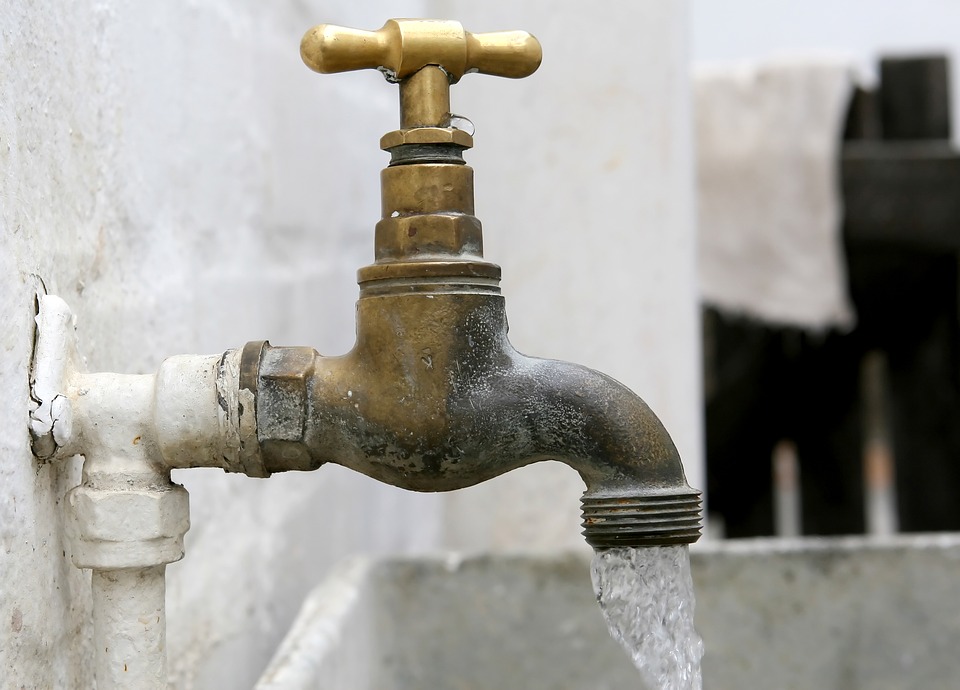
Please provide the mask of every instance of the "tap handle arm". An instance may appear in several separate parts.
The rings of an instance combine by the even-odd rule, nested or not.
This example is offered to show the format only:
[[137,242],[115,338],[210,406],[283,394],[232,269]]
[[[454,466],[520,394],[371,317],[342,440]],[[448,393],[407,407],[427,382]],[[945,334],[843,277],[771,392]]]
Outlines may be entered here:
[[511,78],[522,78],[530,75],[539,67],[542,56],[541,46],[535,37],[525,31],[510,31],[476,34],[465,31],[459,22],[443,20],[391,19],[379,30],[367,31],[325,24],[317,25],[306,32],[301,43],[301,56],[306,65],[317,72],[326,74],[364,69],[380,69],[392,81],[403,80],[428,65],[440,66],[453,84],[465,74],[473,72]]

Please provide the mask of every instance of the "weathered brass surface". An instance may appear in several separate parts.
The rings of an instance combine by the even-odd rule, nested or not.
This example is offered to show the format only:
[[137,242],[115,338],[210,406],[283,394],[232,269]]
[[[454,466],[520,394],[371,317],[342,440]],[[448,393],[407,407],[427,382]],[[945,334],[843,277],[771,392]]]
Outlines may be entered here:
[[463,164],[420,164],[392,166],[381,171],[382,204],[381,208],[382,218],[390,218],[395,213],[399,215],[442,213],[458,213],[472,215],[474,211],[473,169]]
[[450,115],[450,84],[448,72],[436,65],[426,65],[400,81],[400,96],[401,130],[422,127],[443,127],[448,123]]
[[380,149],[387,150],[406,144],[439,144],[450,143],[466,149],[473,147],[473,136],[462,130],[453,128],[429,127],[416,127],[418,128],[395,130],[382,136],[380,142]]
[[699,493],[687,486],[677,450],[659,420],[640,398],[611,378],[576,364],[525,357],[509,345],[504,300],[499,291],[500,267],[483,260],[481,224],[474,214],[473,172],[461,159],[472,138],[445,124],[449,117],[449,85],[469,70],[518,77],[534,72],[540,61],[539,43],[523,32],[472,36],[456,22],[392,19],[378,32],[364,32],[321,25],[308,32],[301,47],[305,62],[320,73],[379,67],[401,82],[402,128],[380,140],[393,158],[382,174],[382,217],[375,229],[375,263],[358,271],[357,345],[343,357],[323,357],[310,348],[277,348],[259,344],[244,349],[241,370],[259,374],[247,387],[256,394],[257,434],[266,471],[309,470],[333,462],[397,486],[418,491],[445,491],[466,487],[527,464],[552,458],[577,469],[588,487],[583,499],[585,537],[596,548],[693,542],[699,537]]
[[376,258],[378,262],[400,260],[415,254],[426,260],[435,257],[447,258],[454,255],[480,258],[482,254],[482,233],[479,221],[475,217],[461,214],[431,214],[420,216],[410,216],[383,219],[376,225]]
[[565,462],[580,473],[587,487],[583,505],[587,540],[596,547],[694,542],[699,535],[699,495],[686,485],[679,456],[666,430],[642,400],[613,379],[579,365],[527,357],[517,352],[507,340],[503,297],[466,285],[435,286],[429,291],[361,297],[358,306],[358,337],[354,350],[342,357],[324,357],[308,348],[268,348],[263,355],[258,396],[259,434],[268,471],[310,470],[330,461],[399,487],[419,491],[445,491],[471,486],[526,464],[544,460]]
[[[463,164],[462,151],[473,146],[472,135],[450,125],[450,86],[469,71],[518,78],[532,74],[539,66],[542,53],[536,38],[525,32],[471,34],[455,21],[398,19],[387,21],[382,29],[372,32],[321,24],[307,31],[301,44],[301,57],[310,68],[323,74],[376,67],[400,85],[400,129],[382,136],[380,147],[391,152],[394,160],[381,177],[383,218],[377,229],[375,258],[379,261],[424,260],[463,256],[482,257],[480,222],[473,217],[472,169]],[[370,281],[369,271],[360,280]]]
[[390,19],[378,31],[366,31],[325,24],[317,25],[306,32],[301,43],[301,55],[307,66],[317,72],[327,74],[364,69],[382,69],[393,79],[401,80],[412,75],[427,65],[440,65],[454,82],[470,72],[513,78],[523,78],[533,73],[540,65],[542,52],[539,42],[526,31],[510,31],[476,34],[465,31],[459,22],[446,20],[412,19]]

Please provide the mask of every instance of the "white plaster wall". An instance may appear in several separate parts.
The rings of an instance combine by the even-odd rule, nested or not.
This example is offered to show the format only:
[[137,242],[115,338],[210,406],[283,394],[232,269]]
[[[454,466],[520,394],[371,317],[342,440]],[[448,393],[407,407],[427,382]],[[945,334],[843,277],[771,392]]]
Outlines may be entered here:
[[[341,353],[353,342],[354,269],[371,258],[372,225],[378,214],[378,136],[394,126],[396,104],[376,73],[320,83],[299,61],[298,44],[303,31],[322,16],[371,27],[399,9],[385,3],[209,2],[132,3],[128,2],[22,3],[0,5],[0,331],[2,339],[0,421],[0,687],[90,688],[88,577],[65,559],[60,502],[65,490],[79,481],[77,463],[63,470],[35,465],[29,453],[26,420],[33,298],[40,275],[50,291],[64,296],[78,313],[80,338],[91,369],[138,373],[152,371],[170,353],[217,351],[265,336],[280,344],[314,344],[324,352]],[[169,648],[177,688],[249,688],[308,590],[332,564],[351,552],[408,551],[437,544],[439,498],[402,493],[334,468],[305,477],[278,477],[267,482],[203,471],[176,473],[192,494],[193,520],[185,560],[168,568]],[[336,113],[326,106],[332,99],[352,106]],[[413,4],[404,13],[421,14]]]
[[[471,152],[489,257],[503,265],[513,341],[527,353],[570,359],[607,371],[639,391],[668,424],[698,483],[699,437],[698,369],[684,3],[671,0],[608,3],[597,13],[569,0],[470,4],[454,0],[397,2],[206,0],[142,3],[102,2],[0,4],[0,386],[0,679],[17,688],[90,687],[88,576],[69,565],[62,533],[61,496],[78,481],[78,462],[64,468],[40,467],[30,457],[26,427],[33,299],[39,284],[67,299],[78,315],[81,346],[93,371],[152,372],[166,355],[187,352],[215,352],[266,336],[275,344],[312,344],[325,354],[340,354],[353,342],[354,269],[372,259],[372,227],[378,216],[379,135],[396,127],[396,92],[375,73],[319,77],[301,66],[297,48],[302,31],[319,20],[375,29],[389,16],[452,16],[474,31],[526,27],[543,40],[546,58],[541,72],[522,83],[470,75],[454,92],[455,107],[478,123],[477,150]],[[545,466],[451,497],[403,493],[334,467],[262,481],[200,469],[175,473],[191,492],[192,522],[185,560],[168,568],[169,647],[177,688],[240,688],[252,685],[305,595],[333,563],[352,552],[409,552],[445,546],[470,549],[579,547],[579,478],[566,468]]]

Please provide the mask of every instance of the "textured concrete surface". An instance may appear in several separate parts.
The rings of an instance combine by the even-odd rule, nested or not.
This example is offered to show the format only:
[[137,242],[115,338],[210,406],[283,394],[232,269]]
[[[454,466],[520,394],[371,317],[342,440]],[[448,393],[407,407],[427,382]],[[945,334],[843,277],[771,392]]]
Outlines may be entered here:
[[[301,615],[297,636],[287,641],[272,668],[308,670],[262,690],[339,689],[338,678],[362,679],[361,670],[369,676],[353,690],[461,689],[594,690],[637,686],[639,680],[627,657],[607,633],[590,586],[588,559],[580,554],[566,557],[487,557],[380,561],[343,571],[322,586]],[[859,539],[727,542],[693,550],[697,627],[705,642],[704,687],[710,690],[814,690],[947,690],[957,687],[960,665],[955,651],[960,643],[960,535],[873,541]],[[336,616],[326,613],[347,600],[350,604]],[[297,650],[292,639],[314,640]],[[322,642],[310,631],[325,630]]]
[[[477,171],[478,211],[485,224],[489,258],[503,264],[513,336],[531,354],[571,358],[608,371],[639,391],[664,418],[689,460],[698,457],[699,436],[691,184],[682,3],[666,0],[614,3],[589,26],[619,31],[617,42],[592,33],[590,54],[642,50],[647,70],[625,59],[574,69],[571,46],[586,18],[580,2],[354,2],[215,0],[147,3],[98,2],[0,4],[0,385],[0,621],[0,678],[18,688],[90,687],[89,575],[72,568],[63,535],[62,496],[79,481],[79,462],[60,468],[37,465],[30,456],[26,426],[34,294],[44,285],[77,312],[81,349],[92,371],[150,373],[170,354],[216,352],[264,337],[276,344],[310,344],[329,355],[352,346],[356,268],[371,259],[372,228],[379,214],[378,172],[388,159],[376,146],[381,134],[397,127],[397,94],[376,72],[319,77],[302,66],[297,49],[303,30],[320,20],[373,29],[390,16],[455,16],[477,31],[525,27],[545,41],[543,73],[523,82],[469,76],[454,94],[454,107],[478,123],[477,148],[468,156]],[[336,468],[262,481],[197,469],[174,474],[191,492],[192,522],[184,560],[168,568],[169,644],[174,685],[179,688],[249,687],[261,671],[310,587],[336,561],[351,553],[401,553],[439,547],[544,549],[579,543],[579,478],[565,467],[529,468],[469,497],[406,495]]]
[[692,554],[698,627],[705,642],[704,687],[720,690],[761,687],[788,690],[900,690],[907,688],[946,690],[958,687],[960,664],[956,651],[960,643],[960,540],[958,535],[898,537],[887,542],[861,538],[787,541],[755,540],[709,545]]
[[608,634],[590,585],[589,561],[579,554],[560,557],[481,556],[465,558],[397,560],[347,564],[314,592],[298,617],[296,632],[287,639],[256,690],[422,690],[499,690],[507,687],[528,690],[612,690],[638,686],[639,680],[629,658]]
[[639,684],[631,663],[614,640],[608,636],[581,559],[531,559],[503,557],[478,557],[459,563],[401,562],[375,572],[373,584],[379,654],[371,688],[406,690],[468,687],[473,689],[520,688],[527,690],[614,690]]

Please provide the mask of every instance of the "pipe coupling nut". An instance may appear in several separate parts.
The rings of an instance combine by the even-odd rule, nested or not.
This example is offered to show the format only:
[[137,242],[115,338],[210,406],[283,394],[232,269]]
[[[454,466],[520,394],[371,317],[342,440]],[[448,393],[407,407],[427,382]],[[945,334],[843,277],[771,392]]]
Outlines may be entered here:
[[189,527],[189,502],[187,490],[177,485],[159,488],[138,488],[134,487],[102,488],[81,485],[68,492],[68,536],[71,542],[73,561],[77,567],[102,569],[141,568],[174,562],[183,557],[183,538]]

